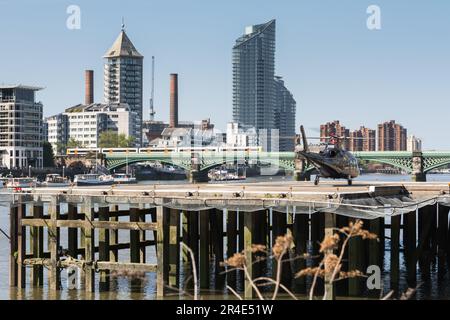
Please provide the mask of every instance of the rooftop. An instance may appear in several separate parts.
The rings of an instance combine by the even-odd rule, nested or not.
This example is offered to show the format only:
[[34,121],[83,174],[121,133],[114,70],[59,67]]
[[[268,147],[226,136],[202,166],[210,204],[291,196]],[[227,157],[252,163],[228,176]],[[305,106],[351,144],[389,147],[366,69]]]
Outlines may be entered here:
[[129,105],[125,103],[116,104],[116,103],[107,104],[101,103],[94,103],[87,105],[83,104],[79,104],[72,107],[66,109],[65,112],[69,113],[82,112],[94,112],[99,111],[97,112],[106,111],[116,111],[119,109],[125,109],[125,111],[129,111]]
[[237,39],[235,44],[233,48],[237,48],[243,44],[263,33],[270,27],[275,25],[276,21],[277,20],[273,19],[266,23],[250,26],[245,28],[245,34]]
[[0,89],[22,89],[26,90],[39,91],[44,89],[43,87],[31,86],[30,86],[19,84],[10,85],[0,84]]
[[122,30],[118,37],[115,41],[111,48],[105,53],[104,58],[123,57],[130,57],[143,58],[143,57],[137,50],[134,46],[133,44],[126,34],[124,30]]

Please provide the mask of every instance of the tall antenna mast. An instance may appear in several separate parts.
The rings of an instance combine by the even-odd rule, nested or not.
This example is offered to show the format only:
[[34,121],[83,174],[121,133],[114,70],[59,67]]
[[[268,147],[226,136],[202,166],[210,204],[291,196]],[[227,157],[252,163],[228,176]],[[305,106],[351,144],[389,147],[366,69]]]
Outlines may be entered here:
[[153,121],[154,121],[154,117],[156,113],[154,110],[154,76],[155,62],[155,58],[156,57],[152,56],[152,76],[151,89],[150,108],[150,120]]

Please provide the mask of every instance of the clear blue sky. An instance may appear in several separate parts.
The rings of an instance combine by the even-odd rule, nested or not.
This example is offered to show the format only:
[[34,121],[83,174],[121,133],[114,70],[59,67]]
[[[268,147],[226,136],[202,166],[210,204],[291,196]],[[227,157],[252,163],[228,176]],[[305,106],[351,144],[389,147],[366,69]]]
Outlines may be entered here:
[[[243,33],[245,26],[264,22],[273,18],[277,19],[276,73],[284,77],[287,85],[298,101],[297,124],[303,123],[312,136],[322,122],[339,119],[349,128],[354,129],[362,125],[375,128],[378,122],[394,119],[408,128],[409,132],[422,138],[426,149],[450,149],[448,128],[450,115],[450,2],[439,0],[270,0],[149,0],[108,1],[20,0],[0,0],[1,20],[0,83],[21,83],[46,87],[39,95],[45,106],[45,115],[55,114],[72,105],[82,102],[84,98],[84,69],[95,69],[95,101],[103,101],[103,65],[102,56],[111,45],[120,31],[121,17],[125,17],[127,33],[137,48],[144,56],[145,113],[147,114],[150,91],[151,55],[157,56],[155,105],[158,119],[167,120],[169,99],[169,73],[180,73],[180,120],[198,120],[208,117],[220,128],[224,128],[227,121],[231,120],[232,98],[231,49],[235,39]],[[372,4],[380,5],[382,14],[382,31],[369,31],[366,27],[367,7]],[[81,7],[81,30],[66,29],[67,8],[71,3]]]

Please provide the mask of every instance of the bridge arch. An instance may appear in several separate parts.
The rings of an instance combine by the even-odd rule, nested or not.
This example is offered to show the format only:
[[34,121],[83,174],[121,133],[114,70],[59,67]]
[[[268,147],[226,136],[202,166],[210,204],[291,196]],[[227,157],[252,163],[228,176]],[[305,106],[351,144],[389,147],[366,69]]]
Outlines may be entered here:
[[[277,165],[280,168],[287,170],[292,170],[292,172],[295,168],[295,164],[293,160],[273,159],[259,159],[259,162],[273,165]],[[216,159],[214,162],[206,164],[201,166],[201,171],[208,171],[218,167],[227,163],[231,162],[230,159],[222,158],[224,159]]]
[[450,157],[449,159],[443,160],[440,162],[430,165],[425,168],[424,169],[424,173],[427,173],[435,169],[438,169],[442,167],[450,165]]
[[366,161],[374,163],[378,163],[390,165],[396,168],[401,169],[410,174],[412,173],[412,164],[408,163],[412,161],[410,158],[404,159],[393,158],[389,159],[379,158],[357,158],[361,161]]
[[180,162],[173,161],[169,159],[155,159],[151,158],[147,159],[144,158],[140,159],[135,158],[131,158],[127,160],[119,159],[121,160],[113,160],[111,159],[107,160],[107,169],[111,171],[114,170],[124,167],[128,164],[128,165],[142,162],[159,162],[168,165],[174,166],[182,169],[186,171],[190,171],[190,167],[186,166],[184,163]]

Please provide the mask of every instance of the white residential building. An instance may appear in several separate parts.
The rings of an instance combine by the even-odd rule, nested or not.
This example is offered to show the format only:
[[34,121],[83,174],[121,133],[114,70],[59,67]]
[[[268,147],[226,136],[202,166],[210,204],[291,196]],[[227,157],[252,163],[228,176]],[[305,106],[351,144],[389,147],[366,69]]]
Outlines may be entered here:
[[40,168],[43,164],[43,150],[42,146],[43,136],[43,124],[42,120],[43,110],[43,106],[41,102],[37,102],[35,98],[35,93],[43,88],[18,85],[0,85],[0,142],[1,166],[9,168],[26,168],[30,166]]
[[258,146],[258,136],[255,127],[246,127],[242,126],[235,122],[231,122],[227,124],[226,139],[226,144],[231,147],[241,147]]
[[54,150],[60,153],[59,146],[65,146],[71,139],[76,141],[85,148],[94,148],[98,147],[100,134],[105,131],[112,131],[129,136],[139,137],[139,127],[136,121],[137,114],[130,111],[128,104],[105,104],[96,103],[89,105],[77,105],[68,109],[63,113],[45,119],[48,126],[48,138]]
[[163,129],[162,133],[160,138],[153,139],[149,144],[149,146],[156,147],[194,147],[214,145],[216,142],[216,136],[213,129],[191,128],[187,127],[185,128],[167,128]]
[[67,127],[68,129],[67,115],[62,113],[44,119],[44,125],[46,128],[46,139],[52,146],[54,154],[58,154],[61,153],[64,146],[68,139],[67,136]]

